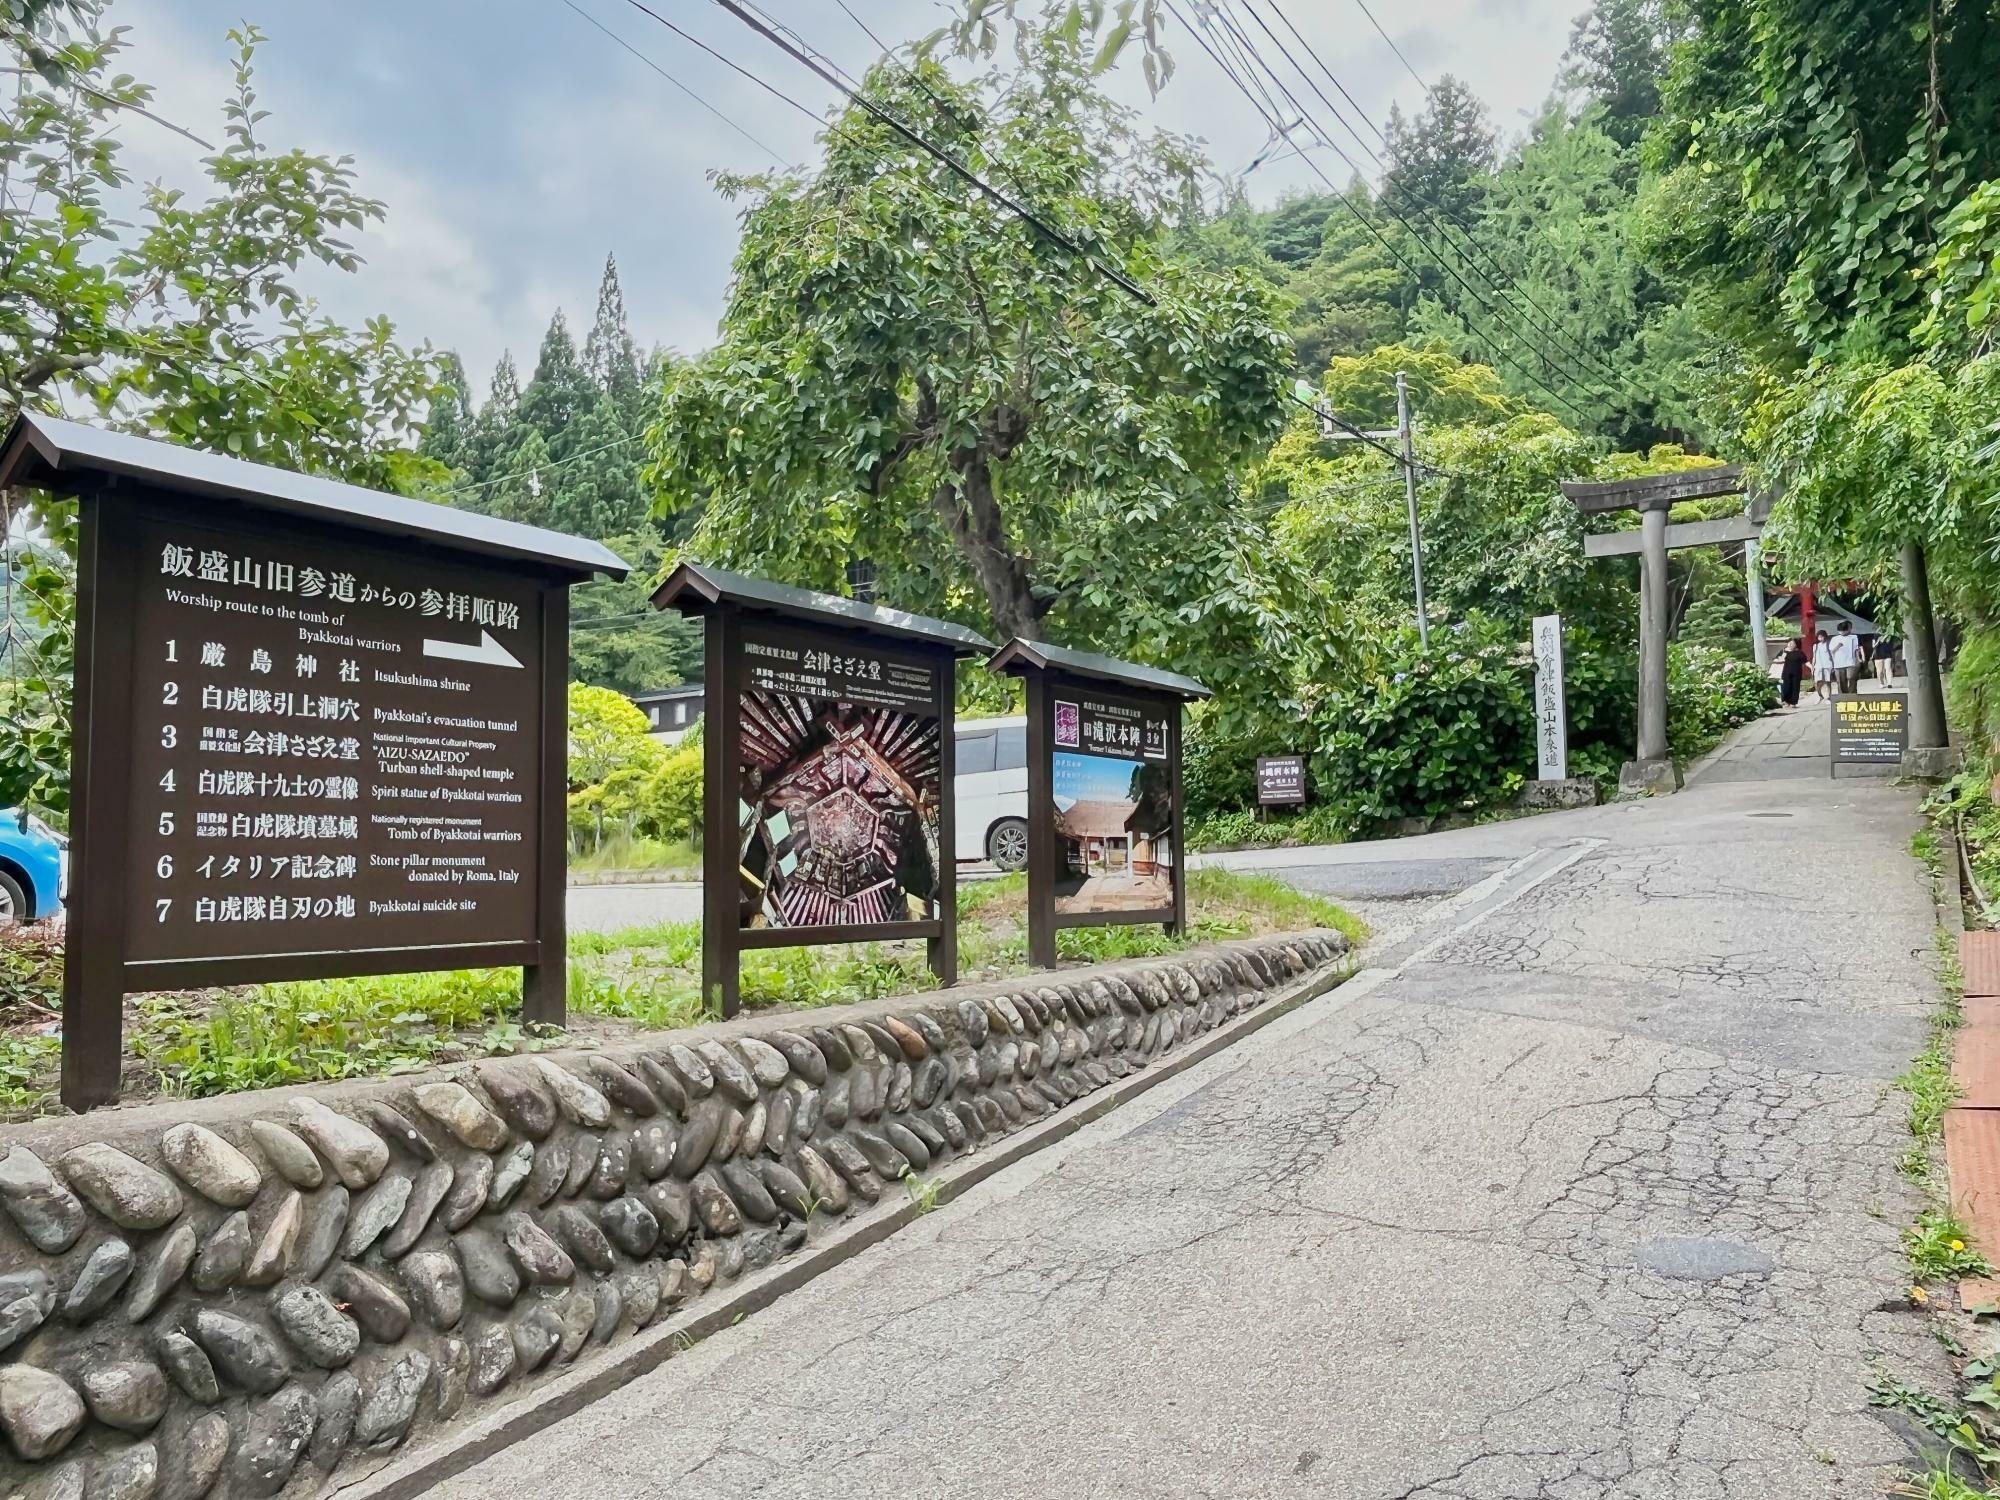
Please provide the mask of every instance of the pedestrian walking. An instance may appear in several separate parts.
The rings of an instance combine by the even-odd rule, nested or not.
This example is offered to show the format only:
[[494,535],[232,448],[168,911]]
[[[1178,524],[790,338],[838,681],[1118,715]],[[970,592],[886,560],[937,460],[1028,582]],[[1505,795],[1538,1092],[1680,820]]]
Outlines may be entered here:
[[1796,708],[1799,702],[1801,683],[1808,660],[1801,640],[1792,639],[1782,657],[1780,682],[1782,703],[1788,708]]
[[1893,660],[1897,643],[1885,633],[1878,633],[1873,642],[1872,661],[1875,678],[1879,685],[1887,687],[1893,684]]
[[1834,668],[1828,634],[1825,630],[1820,630],[1816,634],[1811,660],[1811,670],[1816,700],[1830,700],[1834,686]]
[[1834,669],[1838,693],[1851,694],[1857,690],[1862,645],[1859,637],[1853,632],[1851,622],[1843,618],[1830,644],[1830,658]]

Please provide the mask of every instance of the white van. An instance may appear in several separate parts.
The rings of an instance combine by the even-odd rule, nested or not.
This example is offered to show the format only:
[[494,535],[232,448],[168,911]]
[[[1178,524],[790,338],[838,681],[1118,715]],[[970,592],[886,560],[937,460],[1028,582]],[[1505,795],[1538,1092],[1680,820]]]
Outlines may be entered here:
[[962,720],[956,726],[956,851],[958,861],[988,860],[1004,871],[1024,869],[1028,858],[1026,716]]

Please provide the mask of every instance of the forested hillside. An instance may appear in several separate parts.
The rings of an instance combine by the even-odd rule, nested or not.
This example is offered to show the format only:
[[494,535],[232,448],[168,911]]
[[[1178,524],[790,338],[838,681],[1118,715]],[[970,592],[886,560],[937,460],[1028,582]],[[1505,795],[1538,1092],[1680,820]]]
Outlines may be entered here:
[[435,498],[492,515],[604,541],[634,566],[627,582],[590,584],[573,595],[573,673],[580,681],[630,692],[670,685],[699,674],[699,634],[678,616],[655,613],[647,600],[666,552],[687,528],[656,523],[644,477],[643,431],[674,358],[662,350],[643,357],[631,331],[614,257],[607,257],[593,320],[580,349],[562,310],[555,311],[525,385],[510,352],[502,356],[477,402],[457,355],[446,355],[420,452],[448,467],[453,478]]

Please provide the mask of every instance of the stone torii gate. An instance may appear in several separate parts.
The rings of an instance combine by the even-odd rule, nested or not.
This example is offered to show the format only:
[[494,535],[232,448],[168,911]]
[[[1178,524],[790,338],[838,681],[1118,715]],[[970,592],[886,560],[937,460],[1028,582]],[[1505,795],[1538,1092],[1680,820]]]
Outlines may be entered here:
[[[1678,789],[1679,777],[1667,741],[1667,552],[1672,549],[1737,542],[1754,543],[1761,537],[1769,503],[1753,500],[1742,516],[1669,525],[1666,514],[1675,503],[1745,493],[1741,467],[1731,464],[1623,480],[1561,483],[1562,494],[1586,516],[1621,510],[1639,510],[1641,530],[1587,535],[1584,553],[1589,559],[1636,554],[1641,558],[1639,680],[1636,757],[1620,768],[1619,795],[1648,795]],[[1768,666],[1761,571],[1755,560],[1745,568],[1752,635],[1759,666]]]

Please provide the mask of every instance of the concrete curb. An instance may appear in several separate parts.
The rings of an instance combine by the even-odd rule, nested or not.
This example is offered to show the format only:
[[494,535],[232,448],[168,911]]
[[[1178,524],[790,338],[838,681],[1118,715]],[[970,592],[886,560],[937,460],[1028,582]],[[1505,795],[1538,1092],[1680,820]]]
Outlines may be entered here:
[[842,1221],[829,1237],[764,1270],[743,1278],[727,1291],[704,1297],[688,1315],[670,1318],[421,1451],[397,1456],[371,1472],[359,1472],[321,1492],[351,1500],[410,1500],[471,1466],[579,1411],[698,1343],[862,1253],[928,1212],[1040,1150],[1062,1140],[1128,1102],[1335,989],[1359,969],[1354,954],[1293,988],[1217,1028],[1147,1069],[1110,1084],[958,1161],[928,1180],[937,1190],[929,1203],[888,1201]]

